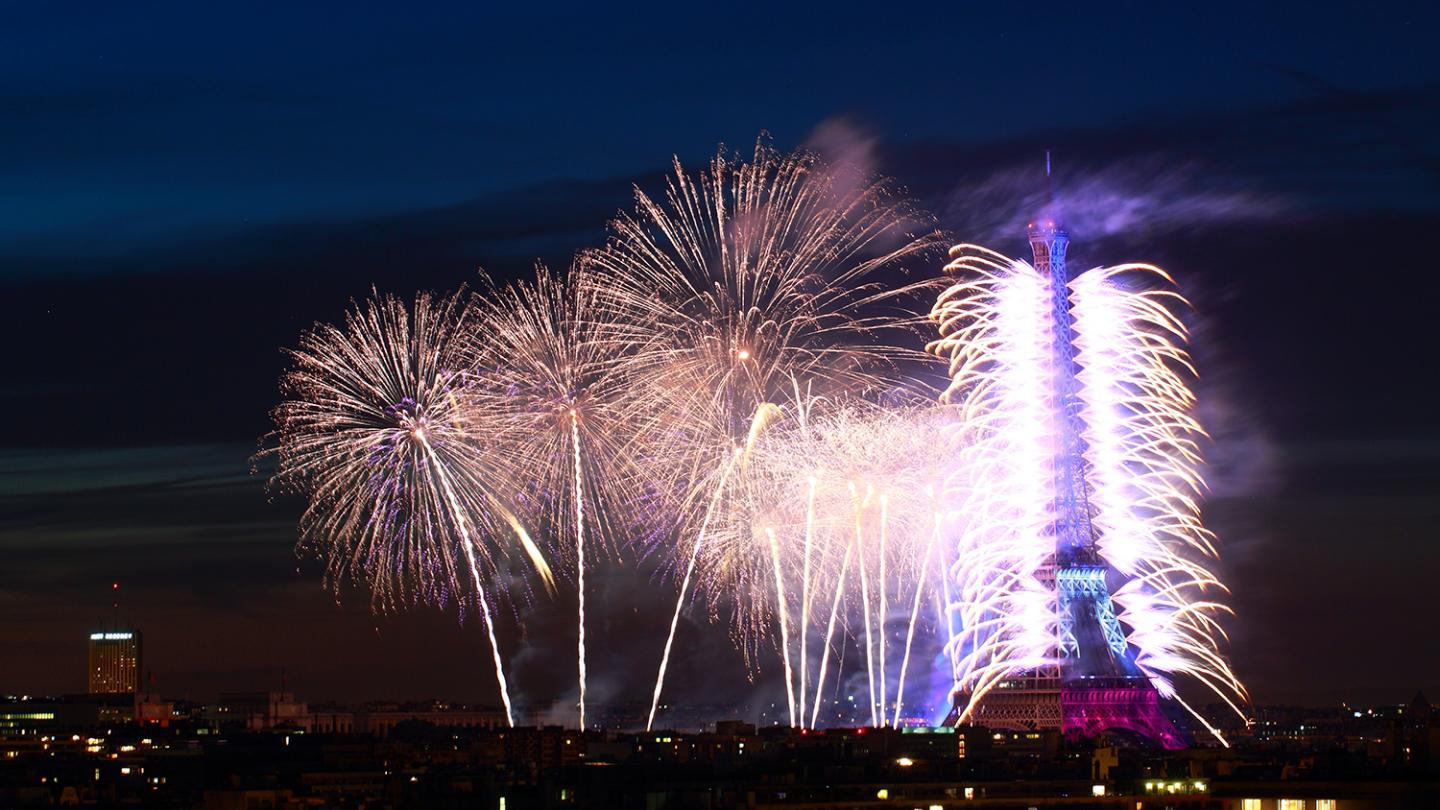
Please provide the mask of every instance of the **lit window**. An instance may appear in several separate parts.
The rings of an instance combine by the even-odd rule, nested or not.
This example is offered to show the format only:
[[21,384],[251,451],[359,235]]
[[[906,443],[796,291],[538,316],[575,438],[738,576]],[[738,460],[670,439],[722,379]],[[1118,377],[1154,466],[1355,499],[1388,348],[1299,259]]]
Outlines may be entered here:
[[1261,810],[1261,799],[1242,799],[1242,810]]
[[1280,799],[1278,805],[1279,810],[1305,810],[1306,804],[1305,800],[1301,799]]
[[1332,799],[1319,799],[1315,801],[1315,810],[1336,810],[1336,801]]

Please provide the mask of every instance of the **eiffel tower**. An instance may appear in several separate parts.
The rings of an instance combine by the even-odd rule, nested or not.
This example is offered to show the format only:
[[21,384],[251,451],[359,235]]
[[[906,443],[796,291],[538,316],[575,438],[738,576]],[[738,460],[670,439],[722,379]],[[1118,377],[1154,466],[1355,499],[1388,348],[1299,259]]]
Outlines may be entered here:
[[[1074,347],[1066,258],[1069,235],[1055,214],[1053,199],[1046,216],[1029,224],[1028,233],[1035,269],[1050,276],[1054,322],[1054,410],[1059,440],[1053,464],[1053,518],[1050,530],[1056,546],[1052,560],[1037,573],[1042,583],[1054,589],[1058,633],[1051,666],[1009,677],[986,694],[969,718],[974,724],[1000,730],[1060,730],[1068,737],[1087,737],[1116,732],[1137,736],[1167,748],[1185,747],[1186,741],[1162,710],[1159,694],[1136,665],[1135,654],[1116,615],[1111,596],[1112,585],[1118,578],[1098,552],[1088,492],[1083,419]],[[968,699],[960,693],[948,720],[953,725]],[[1047,153],[1047,180],[1051,167]]]

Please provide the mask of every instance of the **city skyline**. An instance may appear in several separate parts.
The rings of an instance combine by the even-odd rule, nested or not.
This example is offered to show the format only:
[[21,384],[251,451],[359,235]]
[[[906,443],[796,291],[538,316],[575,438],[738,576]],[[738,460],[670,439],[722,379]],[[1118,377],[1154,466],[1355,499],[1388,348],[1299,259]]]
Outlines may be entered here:
[[[728,93],[696,120],[587,108],[619,142],[613,149],[569,137],[534,100],[565,81],[552,75],[505,75],[449,51],[427,60],[420,44],[439,33],[439,20],[415,19],[387,54],[396,86],[425,88],[412,97],[389,86],[362,102],[357,81],[331,72],[371,56],[379,20],[347,19],[348,43],[263,70],[246,54],[227,48],[186,77],[198,41],[172,37],[197,18],[143,22],[121,15],[75,29],[42,11],[27,11],[6,36],[75,34],[73,46],[47,55],[12,42],[11,75],[53,95],[2,88],[26,103],[1,176],[14,188],[0,232],[0,281],[15,310],[6,344],[20,348],[8,386],[23,414],[0,432],[0,545],[12,563],[0,576],[0,641],[19,655],[0,681],[0,693],[81,692],[84,651],[75,643],[111,613],[145,632],[145,663],[169,698],[264,688],[283,667],[296,691],[353,700],[440,696],[485,703],[495,694],[483,630],[436,609],[374,617],[362,592],[335,599],[320,587],[320,567],[293,554],[298,502],[268,495],[252,466],[285,361],[280,352],[314,321],[335,321],[349,296],[477,285],[476,268],[515,278],[537,257],[562,268],[575,251],[600,244],[604,222],[627,202],[631,182],[656,192],[671,152],[694,167],[722,141],[741,148],[767,130],[782,149],[804,146],[896,176],[955,239],[1024,255],[1023,220],[1044,147],[1056,149],[1059,185],[1079,210],[1069,221],[1080,268],[1138,258],[1172,268],[1195,306],[1201,413],[1213,434],[1206,520],[1220,534],[1223,579],[1234,588],[1231,659],[1259,703],[1407,702],[1416,690],[1439,693],[1440,654],[1405,626],[1438,561],[1432,538],[1440,438],[1429,418],[1433,361],[1413,358],[1437,281],[1414,261],[1416,236],[1440,226],[1433,124],[1440,109],[1440,69],[1409,53],[1436,22],[1434,9],[1396,3],[1394,29],[1366,20],[1347,33],[1363,65],[1341,74],[1321,45],[1349,19],[1335,10],[1256,26],[1274,35],[1214,30],[1176,9],[1084,19],[1059,10],[1056,22],[1156,57],[1155,77],[1138,79],[1117,56],[1100,55],[1069,83],[1071,98],[1047,118],[1018,102],[1036,76],[1057,75],[1080,54],[1074,45],[1009,75],[966,76],[986,115],[976,124],[934,97],[944,87],[941,53],[917,56],[912,78],[851,75],[850,89],[791,105],[792,86],[757,98]],[[644,699],[673,586],[648,574],[597,571],[591,690],[597,701]],[[521,700],[564,703],[569,685],[537,652],[537,639],[564,631],[574,601],[546,600],[501,640],[532,686]],[[745,678],[738,654],[700,610],[688,617],[674,676],[721,686]],[[1161,60],[1154,39],[1180,25],[1206,26],[1225,55],[1203,69],[1192,44]],[[388,119],[389,110],[425,123],[356,136],[349,159],[321,154],[338,127]],[[885,51],[910,45],[926,26],[889,21],[873,35]],[[616,93],[627,100],[675,91],[638,69]],[[983,23],[1022,37],[1021,15],[987,10]],[[277,45],[323,25],[309,18],[262,37]],[[865,35],[836,20],[824,43],[858,43]],[[472,117],[476,105],[506,112],[503,133]],[[816,81],[802,60],[827,45],[797,45],[793,75]],[[538,20],[518,16],[467,22],[528,27]],[[472,94],[456,86],[466,75],[491,78]],[[244,132],[234,115],[248,115],[267,132]],[[652,19],[635,36],[665,33]],[[681,75],[713,80],[708,65]],[[171,134],[145,137],[141,121]],[[1122,102],[1104,87],[1133,89]],[[878,101],[891,83],[901,98]]]

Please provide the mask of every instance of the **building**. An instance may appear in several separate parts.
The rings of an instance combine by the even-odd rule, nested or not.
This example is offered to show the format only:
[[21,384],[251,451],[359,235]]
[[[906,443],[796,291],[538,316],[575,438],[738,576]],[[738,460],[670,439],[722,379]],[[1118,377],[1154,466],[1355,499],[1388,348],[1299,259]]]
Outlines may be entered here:
[[131,722],[135,704],[133,697],[121,692],[51,697],[0,697],[0,739],[31,738],[90,731],[111,725]]
[[175,718],[175,704],[171,701],[164,700],[148,692],[135,698],[134,705],[134,720],[138,723],[168,727]]
[[[430,724],[438,728],[493,729],[502,728],[508,725],[504,711],[486,707],[454,706],[441,702],[403,704],[371,703],[354,718],[353,730],[371,734],[377,737],[386,737],[398,724],[410,721],[418,721]],[[338,731],[343,730],[345,719],[331,715],[326,721]]]
[[365,730],[357,725],[356,712],[343,706],[331,703],[316,706],[312,706],[310,712],[310,729],[313,733],[322,734],[352,734],[359,733]]
[[232,725],[255,731],[273,729],[309,730],[311,721],[308,705],[304,702],[297,701],[294,694],[285,691],[221,693],[216,704],[207,707],[202,713],[202,721],[214,727]]
[[138,630],[111,630],[90,632],[88,645],[87,692],[91,694],[134,694],[140,691],[142,666],[142,636]]

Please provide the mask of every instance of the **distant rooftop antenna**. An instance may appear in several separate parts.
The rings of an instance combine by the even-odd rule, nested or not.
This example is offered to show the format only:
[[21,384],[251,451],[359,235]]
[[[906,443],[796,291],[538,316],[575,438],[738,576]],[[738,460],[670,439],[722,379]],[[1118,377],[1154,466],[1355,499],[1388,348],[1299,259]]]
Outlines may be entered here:
[[1054,219],[1056,216],[1055,194],[1052,170],[1052,154],[1050,149],[1045,150],[1045,167],[1047,191],[1046,216]]
[[[1037,218],[1029,223],[1027,229],[1033,246],[1037,238],[1048,241],[1052,236],[1058,235],[1063,239],[1069,239],[1060,220],[1054,186],[1052,153],[1051,149],[1045,149],[1046,200],[1040,210],[1036,212]],[[1056,256],[1063,265],[1064,248],[1062,244],[1056,252]],[[1037,253],[1036,265],[1039,269],[1046,260],[1039,258]]]

